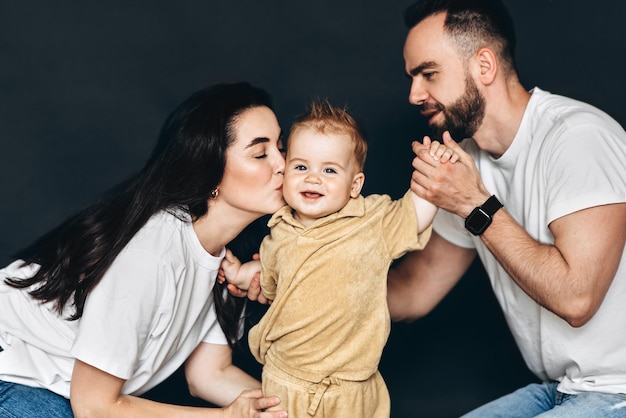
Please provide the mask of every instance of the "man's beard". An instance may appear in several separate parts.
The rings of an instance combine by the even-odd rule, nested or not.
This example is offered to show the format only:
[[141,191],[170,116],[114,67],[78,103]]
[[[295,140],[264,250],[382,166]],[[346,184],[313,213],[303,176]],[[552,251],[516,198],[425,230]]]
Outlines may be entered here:
[[485,99],[480,92],[472,78],[466,74],[465,83],[465,92],[455,102],[447,106],[437,102],[435,106],[446,117],[442,126],[431,125],[433,132],[433,139],[441,140],[442,136],[445,131],[449,131],[453,139],[459,141],[465,138],[472,137],[481,125],[485,114]]

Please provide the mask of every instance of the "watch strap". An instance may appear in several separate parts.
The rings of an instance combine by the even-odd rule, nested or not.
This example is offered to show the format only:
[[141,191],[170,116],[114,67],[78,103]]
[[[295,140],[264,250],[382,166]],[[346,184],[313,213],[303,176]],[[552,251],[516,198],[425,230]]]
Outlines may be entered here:
[[503,207],[503,204],[497,199],[495,195],[491,195],[483,204],[480,208],[487,214],[491,217],[501,208]]

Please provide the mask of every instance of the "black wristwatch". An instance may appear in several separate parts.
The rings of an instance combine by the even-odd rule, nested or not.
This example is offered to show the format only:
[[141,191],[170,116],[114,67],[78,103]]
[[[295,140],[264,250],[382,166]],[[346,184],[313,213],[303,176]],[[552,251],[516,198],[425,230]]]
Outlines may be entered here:
[[503,205],[493,194],[484,204],[474,209],[465,220],[465,228],[473,234],[477,236],[482,234],[487,228],[491,224],[493,216]]

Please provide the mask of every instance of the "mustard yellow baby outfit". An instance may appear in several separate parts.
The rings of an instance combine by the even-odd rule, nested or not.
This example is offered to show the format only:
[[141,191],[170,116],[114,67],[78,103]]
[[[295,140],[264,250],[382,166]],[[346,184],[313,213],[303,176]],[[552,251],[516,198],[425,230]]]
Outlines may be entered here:
[[373,195],[351,199],[344,208],[305,227],[293,217],[291,207],[285,206],[269,220],[270,234],[263,240],[260,251],[262,267],[261,285],[264,293],[273,303],[258,324],[249,331],[249,344],[254,357],[263,365],[263,388],[265,395],[280,396],[281,404],[277,409],[287,409],[290,417],[333,417],[384,418],[390,415],[389,394],[377,368],[390,331],[390,320],[386,298],[388,269],[393,260],[412,250],[422,249],[430,237],[430,227],[418,236],[416,214],[411,194],[407,192],[403,198],[395,201],[386,195]]

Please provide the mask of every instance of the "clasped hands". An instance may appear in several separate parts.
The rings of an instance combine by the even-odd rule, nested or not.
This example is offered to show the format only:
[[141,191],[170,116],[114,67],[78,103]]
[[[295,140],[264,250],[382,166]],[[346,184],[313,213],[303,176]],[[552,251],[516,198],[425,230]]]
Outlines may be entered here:
[[416,155],[412,163],[414,169],[411,179],[411,190],[419,196],[442,209],[458,215],[463,218],[467,217],[474,208],[481,205],[490,195],[483,184],[473,158],[462,149],[452,138],[447,130],[442,137],[442,143],[432,140],[429,136],[424,137],[423,143],[413,142],[412,147]]

